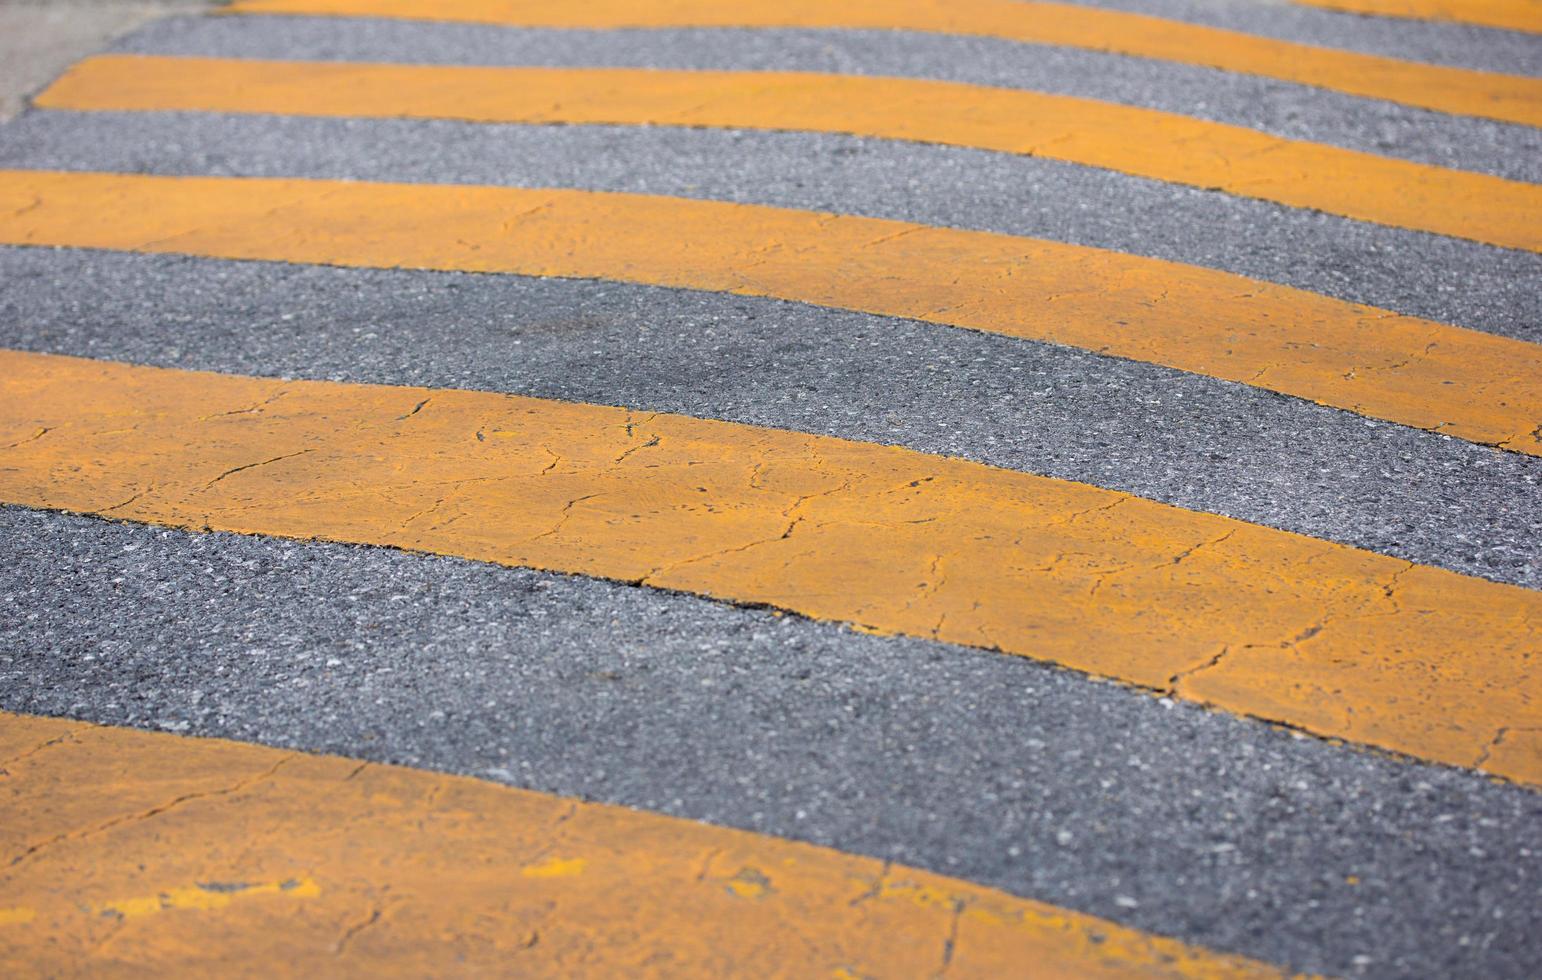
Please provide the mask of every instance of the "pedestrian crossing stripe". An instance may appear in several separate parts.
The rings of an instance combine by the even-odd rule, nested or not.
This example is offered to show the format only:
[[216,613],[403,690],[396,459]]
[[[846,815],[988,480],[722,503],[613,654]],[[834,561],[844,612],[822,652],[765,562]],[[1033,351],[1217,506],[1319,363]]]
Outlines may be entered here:
[[907,450],[740,424],[482,392],[258,379],[9,351],[0,355],[0,494],[5,503],[181,527],[377,545],[623,581],[776,608],[859,627],[1029,656],[1324,735],[1542,785],[1542,705],[1533,658],[1542,646],[1542,594],[1113,491]]
[[489,123],[629,124],[814,131],[934,143],[1054,159],[1397,227],[1458,237],[1508,248],[1542,251],[1542,185],[1272,136],[1246,128],[1082,98],[940,81],[784,72],[666,71],[655,69],[431,66],[122,55],[103,55],[80,62],[34,101],[39,107],[76,110],[184,110],[346,117],[457,119]]
[[1532,33],[1542,33],[1542,4],[1535,0],[1294,0],[1294,2],[1335,11],[1365,15],[1451,22]]
[[0,759],[5,761],[6,820],[0,822],[0,842],[11,861],[0,869],[0,963],[12,976],[124,971],[203,975],[260,972],[266,975],[614,975],[725,976],[757,964],[773,974],[815,977],[906,976],[941,967],[959,977],[1132,978],[1259,980],[1284,976],[1272,967],[902,865],[692,821],[499,786],[474,779],[212,739],[144,732],[0,712]]
[[607,29],[630,28],[818,28],[887,29],[986,37],[1075,48],[1160,60],[1282,80],[1421,108],[1530,125],[1542,125],[1542,79],[1437,65],[1298,43],[1146,15],[1034,0],[743,0],[586,0],[582,3],[554,3],[549,0],[321,0],[237,0],[225,10],[235,14],[288,14],[394,18],[541,28]]
[[770,297],[1057,343],[1264,388],[1381,419],[1533,455],[1542,455],[1542,346],[1405,316],[1214,270],[1031,238],[753,205],[593,191],[257,178],[180,177],[45,171],[0,171],[0,244],[74,247],[381,268],[402,268],[602,279]]

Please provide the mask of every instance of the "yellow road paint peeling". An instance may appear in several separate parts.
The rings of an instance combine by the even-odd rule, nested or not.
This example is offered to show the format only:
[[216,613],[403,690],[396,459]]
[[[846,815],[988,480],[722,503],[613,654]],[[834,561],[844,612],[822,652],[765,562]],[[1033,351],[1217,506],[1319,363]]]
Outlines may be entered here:
[[725,881],[725,886],[729,892],[740,898],[760,899],[774,891],[770,879],[756,868],[745,867],[740,869],[735,875]]
[[[633,582],[1043,659],[1314,732],[1536,783],[1542,782],[1537,741],[1518,738],[1487,754],[1497,732],[1542,729],[1542,594],[1097,488],[900,449],[744,425],[478,392],[254,379],[5,351],[0,357],[0,465],[0,501],[183,527],[375,544]],[[41,439],[12,438],[43,427]]]
[[647,124],[816,131],[920,141],[1052,158],[1395,226],[1461,237],[1505,247],[1542,251],[1542,186],[1272,136],[1249,129],[1087,99],[937,81],[797,73],[419,66],[103,54],[79,63],[34,101],[41,107],[77,110],[184,110],[348,117],[450,118],[482,122]]
[[1293,0],[1297,3],[1348,13],[1414,19],[1445,21],[1542,34],[1542,3],[1537,0]]
[[249,885],[243,882],[205,882],[179,887],[171,887],[152,895],[110,901],[100,907],[98,914],[134,918],[175,910],[213,911],[225,908],[234,900],[269,895],[275,895],[298,899],[315,898],[321,893],[318,885],[311,879],[287,879],[283,881]]
[[770,27],[892,29],[1001,38],[1021,42],[1067,46],[1175,62],[1279,79],[1434,110],[1536,125],[1542,124],[1542,80],[1441,66],[1295,43],[1149,16],[1032,0],[738,0],[586,0],[582,3],[553,3],[546,0],[363,0],[238,0],[227,9],[242,14],[301,14],[379,17],[559,28]]
[[[1357,413],[1533,455],[1542,455],[1542,347],[1192,266],[1028,238],[769,207],[586,191],[260,179],[196,178],[0,170],[0,244],[82,247],[364,267],[430,269],[607,279],[777,298],[924,321],[1067,345],[1262,387]],[[5,443],[39,437],[36,428],[10,435]]]
[[[24,897],[37,913],[25,927],[0,931],[0,971],[9,975],[146,974],[240,975],[581,975],[724,976],[755,962],[776,975],[931,976],[945,965],[950,976],[1032,975],[1047,978],[1265,978],[1282,973],[1258,962],[1212,952],[938,875],[807,845],[626,809],[579,802],[449,776],[219,741],[96,727],[26,759],[0,786],[0,893]],[[179,895],[193,882],[219,877],[277,883],[292,866],[305,866],[314,886],[303,903],[271,900],[302,889],[263,891],[270,898],[202,906],[196,915],[103,916],[96,911],[110,894]],[[587,862],[583,876],[534,876],[515,873],[555,851]],[[61,722],[0,712],[0,732],[42,742]],[[742,868],[755,868],[771,884],[747,903],[730,886]]]

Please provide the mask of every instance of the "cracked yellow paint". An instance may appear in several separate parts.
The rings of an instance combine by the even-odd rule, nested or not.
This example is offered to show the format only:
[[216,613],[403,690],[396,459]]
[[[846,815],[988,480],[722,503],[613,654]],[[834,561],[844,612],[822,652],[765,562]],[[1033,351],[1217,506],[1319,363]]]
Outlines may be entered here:
[[1542,3],[1537,0],[1294,0],[1294,2],[1341,12],[1390,17],[1454,22],[1534,33],[1542,33]]
[[192,178],[38,171],[0,171],[0,243],[83,247],[365,267],[433,269],[607,279],[786,299],[1053,342],[1253,385],[1385,420],[1542,456],[1542,346],[1409,317],[1213,270],[1044,240],[780,208],[603,192],[276,179]]
[[[1113,923],[915,869],[706,824],[517,790],[463,778],[229,742],[92,726],[0,712],[0,892],[35,905],[35,919],[0,931],[0,974],[14,976],[109,975],[315,975],[726,976],[753,962],[774,975],[933,976],[940,965],[956,976],[1235,978],[1280,977],[1272,967],[1122,927]],[[191,880],[279,882],[246,900],[155,908],[158,914],[133,917],[98,912],[113,894],[179,895]],[[584,875],[532,877],[517,873],[553,850],[584,857]],[[749,903],[732,886],[750,868],[770,886]],[[311,887],[303,902],[281,884],[303,867]],[[5,756],[38,745],[19,762]]]
[[621,580],[1038,658],[1314,732],[1542,784],[1538,741],[1499,736],[1542,728],[1542,594],[1107,490],[900,449],[730,423],[480,392],[259,379],[132,366],[30,353],[0,352],[0,501],[184,527],[374,544]]
[[1444,234],[1511,248],[1542,250],[1542,186],[1263,134],[1251,129],[1081,98],[939,81],[778,72],[668,71],[645,69],[460,67],[121,55],[101,55],[78,64],[34,100],[39,107],[78,110],[185,110],[346,117],[449,118],[482,122],[647,124],[835,132],[960,146],[1057,159],[1410,229]]
[[1536,760],[1542,759],[1542,727],[1518,728],[1505,728],[1500,730],[1479,759],[1479,764],[1497,772],[1513,771],[1536,765]]
[[739,0],[586,0],[582,3],[553,3],[548,0],[247,0],[237,0],[228,10],[246,14],[276,13],[384,17],[560,28],[773,27],[891,29],[1001,38],[1021,42],[1067,46],[1189,64],[1278,79],[1435,110],[1537,125],[1542,124],[1542,79],[1439,66],[1291,42],[1149,16],[1032,0]]

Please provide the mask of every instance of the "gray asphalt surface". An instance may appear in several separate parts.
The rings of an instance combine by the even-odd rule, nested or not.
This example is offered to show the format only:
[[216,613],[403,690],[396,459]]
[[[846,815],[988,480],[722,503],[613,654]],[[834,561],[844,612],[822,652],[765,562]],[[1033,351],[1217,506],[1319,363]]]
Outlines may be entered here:
[[897,445],[1100,485],[1517,584],[1542,586],[1542,460],[1372,420],[1237,384],[1013,338],[771,300],[620,284],[447,273],[336,269],[77,251],[0,249],[0,339],[6,346],[167,366],[266,375],[484,389],[713,417]]
[[1534,977],[1542,919],[1542,797],[1450,769],[1409,764],[1126,690],[1017,658],[920,641],[864,636],[833,626],[653,590],[377,549],[169,531],[0,507],[0,708],[249,740],[446,770],[792,837],[925,867],[1302,970],[1362,976]]
[[992,39],[882,31],[671,29],[616,31],[503,29],[484,25],[353,19],[268,17],[258,19],[181,17],[163,20],[117,43],[115,50],[137,53],[300,60],[337,60],[399,63],[811,71],[937,79],[1077,96],[1176,112],[1295,138],[1525,180],[1542,180],[1542,133],[1530,127],[1436,113],[1278,81],[1164,62]]
[[[365,547],[178,532],[0,506],[0,708],[330,752],[449,771],[767,832],[902,861],[1290,968],[1353,976],[1529,978],[1542,973],[1542,794],[1456,770],[1332,744],[1016,658],[930,642],[890,638],[656,590]],[[59,249],[0,248],[0,346],[246,374],[475,388],[692,414],[887,443],[1105,486],[1532,588],[1542,587],[1542,462],[1224,382],[1005,337],[769,300],[600,282],[253,263]],[[660,128],[481,126],[445,122],[31,111],[0,129],[0,166],[586,187],[775,204],[1040,236],[1210,266],[1522,339],[1542,341],[1542,257],[1025,157],[833,136]],[[874,32],[551,32],[344,20],[176,18],[125,40],[123,50],[402,61],[809,69],[963,79],[1134,101],[1306,138],[1542,180],[1539,133],[1207,71],[1054,48]],[[1280,4],[1140,0],[1139,9],[1302,40],[1504,70],[1538,70],[1538,41],[1500,32],[1347,17]]]

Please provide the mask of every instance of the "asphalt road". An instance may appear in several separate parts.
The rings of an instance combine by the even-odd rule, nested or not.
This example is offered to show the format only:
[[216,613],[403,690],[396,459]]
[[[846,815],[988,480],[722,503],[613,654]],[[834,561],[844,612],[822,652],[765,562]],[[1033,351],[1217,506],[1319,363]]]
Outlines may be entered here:
[[[1530,977],[1542,970],[1542,799],[1534,785],[1324,738],[1029,659],[613,581],[353,544],[173,529],[21,506],[0,506],[0,710],[331,753],[710,822],[898,862],[1299,972],[1372,977]],[[1542,590],[1542,460],[1213,377],[1042,342],[756,296],[605,281],[276,262],[16,244],[0,247],[0,347],[239,375],[479,390],[672,413],[895,446],[1103,487],[1512,586]],[[490,124],[445,120],[31,109],[0,127],[0,169],[582,188],[827,211],[1048,239],[1211,268],[1534,344],[1542,341],[1542,255],[1032,156],[837,134],[651,126]],[[550,30],[378,19],[175,15],[128,35],[113,50],[137,54],[447,64],[815,71],[938,79],[1051,92],[1179,113],[1287,137],[1526,182],[1542,182],[1542,131],[1190,65],[996,39],[867,30],[760,29]],[[1286,3],[1089,2],[1307,43],[1495,72],[1542,74],[1539,35],[1335,14]]]

